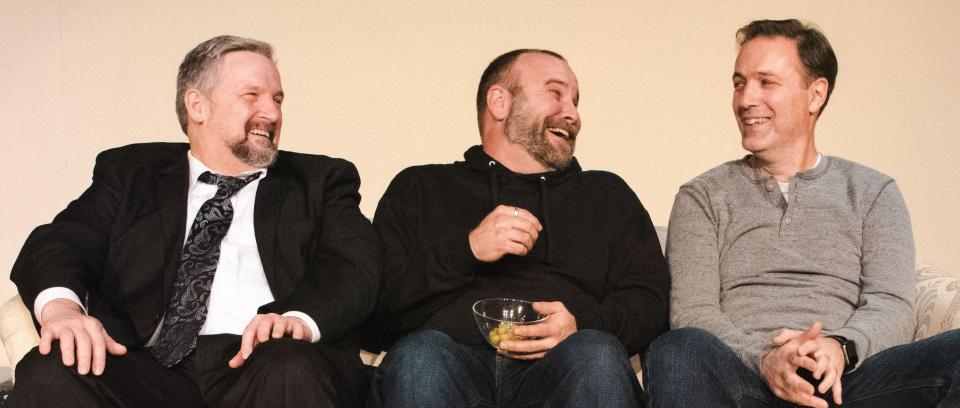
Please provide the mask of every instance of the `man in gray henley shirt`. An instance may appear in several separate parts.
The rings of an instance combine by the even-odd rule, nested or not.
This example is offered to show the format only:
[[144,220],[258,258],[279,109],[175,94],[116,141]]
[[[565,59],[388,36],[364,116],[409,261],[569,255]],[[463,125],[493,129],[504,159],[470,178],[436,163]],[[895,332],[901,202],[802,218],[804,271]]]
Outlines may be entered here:
[[909,217],[900,191],[893,179],[861,165],[817,152],[814,141],[814,127],[831,94],[837,73],[836,55],[821,32],[796,20],[774,21],[755,21],[737,31],[739,54],[735,63],[733,108],[748,155],[705,172],[680,188],[670,218],[667,254],[672,276],[671,324],[675,330],[655,340],[644,360],[644,384],[652,407],[803,406],[911,407],[928,406],[960,407],[960,393],[956,384],[960,363],[960,335],[953,331],[908,345],[914,334],[914,249]]

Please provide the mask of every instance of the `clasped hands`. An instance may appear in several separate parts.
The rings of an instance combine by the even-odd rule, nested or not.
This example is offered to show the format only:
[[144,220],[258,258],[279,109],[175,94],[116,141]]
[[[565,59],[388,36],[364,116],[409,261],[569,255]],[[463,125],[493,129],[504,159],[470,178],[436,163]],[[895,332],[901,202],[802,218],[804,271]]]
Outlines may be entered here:
[[[761,364],[761,374],[767,382],[771,390],[778,398],[801,405],[820,408],[828,408],[828,402],[816,396],[814,391],[824,394],[831,389],[833,400],[838,405],[842,403],[842,390],[841,377],[845,367],[843,351],[838,341],[821,335],[822,326],[820,322],[816,322],[806,331],[783,329],[772,341],[776,347],[763,356]],[[813,378],[821,381],[816,387],[796,373],[800,367],[812,373]]]
[[[98,319],[84,314],[76,303],[65,299],[56,299],[46,304],[41,312],[41,325],[38,351],[43,355],[49,355],[54,340],[59,340],[62,362],[66,367],[75,365],[79,374],[85,375],[91,372],[95,375],[100,375],[104,372],[106,363],[106,353],[117,356],[125,355],[127,348],[113,339],[106,331]],[[257,314],[246,327],[241,337],[240,351],[227,363],[231,368],[241,367],[257,345],[272,338],[276,339],[288,335],[297,340],[312,341],[312,334],[304,321],[297,317],[269,314]]]

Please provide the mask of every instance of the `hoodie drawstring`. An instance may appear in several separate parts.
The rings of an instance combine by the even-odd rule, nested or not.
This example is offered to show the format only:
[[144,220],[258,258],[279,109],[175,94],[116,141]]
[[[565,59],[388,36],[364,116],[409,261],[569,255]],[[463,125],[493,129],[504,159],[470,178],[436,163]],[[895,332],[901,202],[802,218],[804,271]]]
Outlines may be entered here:
[[494,160],[490,160],[488,164],[490,176],[490,180],[491,196],[492,200],[491,205],[491,209],[496,208],[499,204],[497,176],[497,172],[493,168],[497,164]]
[[541,224],[547,233],[544,243],[544,249],[546,253],[546,264],[552,264],[551,253],[549,244],[552,240],[552,228],[549,228],[550,222],[547,202],[548,198],[547,181],[546,176],[541,176],[540,179],[541,205],[541,210],[543,219]]
[[[541,210],[542,217],[541,224],[546,231],[546,236],[541,236],[546,255],[545,257],[547,264],[552,264],[552,258],[549,244],[552,240],[552,229],[549,228],[550,222],[547,202],[548,198],[547,180],[546,176],[540,176],[539,180],[540,188]],[[491,208],[496,208],[500,203],[499,199],[498,172],[494,167],[498,164],[494,159],[488,162],[491,197]]]

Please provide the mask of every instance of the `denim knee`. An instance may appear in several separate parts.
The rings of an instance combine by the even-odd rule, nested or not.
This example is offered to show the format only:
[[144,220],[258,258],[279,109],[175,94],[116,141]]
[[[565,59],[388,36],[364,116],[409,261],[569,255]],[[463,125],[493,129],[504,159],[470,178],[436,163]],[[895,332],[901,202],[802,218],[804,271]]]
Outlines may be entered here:
[[578,331],[570,336],[548,353],[554,358],[560,358],[563,365],[577,372],[592,373],[596,374],[609,372],[611,367],[625,366],[629,364],[629,359],[624,348],[618,339],[611,334],[598,330],[587,329]]
[[548,373],[543,380],[545,384],[553,384],[553,391],[549,392],[548,406],[611,406],[634,407],[638,405],[639,385],[624,348],[618,339],[609,333],[596,330],[587,329],[576,332],[547,353],[540,364],[544,364],[541,369]]
[[436,368],[432,366],[439,360],[443,360],[445,355],[449,355],[458,352],[458,345],[445,333],[434,330],[427,330],[414,333],[404,337],[393,346],[388,352],[384,363],[388,365],[390,369],[409,370],[420,370]]
[[475,386],[476,367],[469,366],[459,345],[443,332],[430,330],[413,333],[403,338],[393,346],[375,372],[367,403],[367,407],[453,407],[472,406],[481,398]]
[[925,360],[925,366],[932,371],[936,367],[947,375],[952,375],[955,377],[960,375],[960,329],[954,329],[920,340],[913,344],[908,344],[902,348],[918,350],[922,355],[915,356],[915,360]]
[[403,338],[390,348],[385,359],[380,366],[380,371],[385,375],[401,381],[433,381],[428,377],[443,376],[448,375],[461,360],[459,346],[445,333],[434,330],[427,330],[411,334]]
[[952,330],[946,331],[919,341],[929,341],[935,350],[931,353],[943,356],[960,352],[960,329],[954,329]]
[[[741,386],[743,378],[750,376],[750,369],[741,363],[732,349],[716,336],[700,328],[683,328],[664,333],[652,343],[642,361],[644,371],[643,382],[648,398],[648,407],[672,406],[739,406],[743,390]],[[761,381],[757,381],[756,385],[765,387]]]
[[730,352],[728,346],[716,336],[705,330],[698,328],[682,328],[670,331],[660,336],[652,343],[642,361],[645,372],[649,374],[680,373],[692,371],[698,373],[708,371],[719,358],[719,353]]

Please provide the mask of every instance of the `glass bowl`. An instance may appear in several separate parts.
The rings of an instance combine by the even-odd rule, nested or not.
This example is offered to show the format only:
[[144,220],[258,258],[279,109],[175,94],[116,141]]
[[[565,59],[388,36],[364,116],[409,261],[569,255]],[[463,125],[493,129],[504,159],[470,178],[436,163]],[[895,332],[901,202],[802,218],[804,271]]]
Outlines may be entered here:
[[500,341],[513,340],[525,340],[525,337],[517,336],[513,334],[514,327],[520,325],[528,325],[542,322],[547,317],[533,309],[532,302],[517,299],[495,298],[481,300],[474,303],[472,307],[474,317],[481,334],[492,347],[499,348]]

